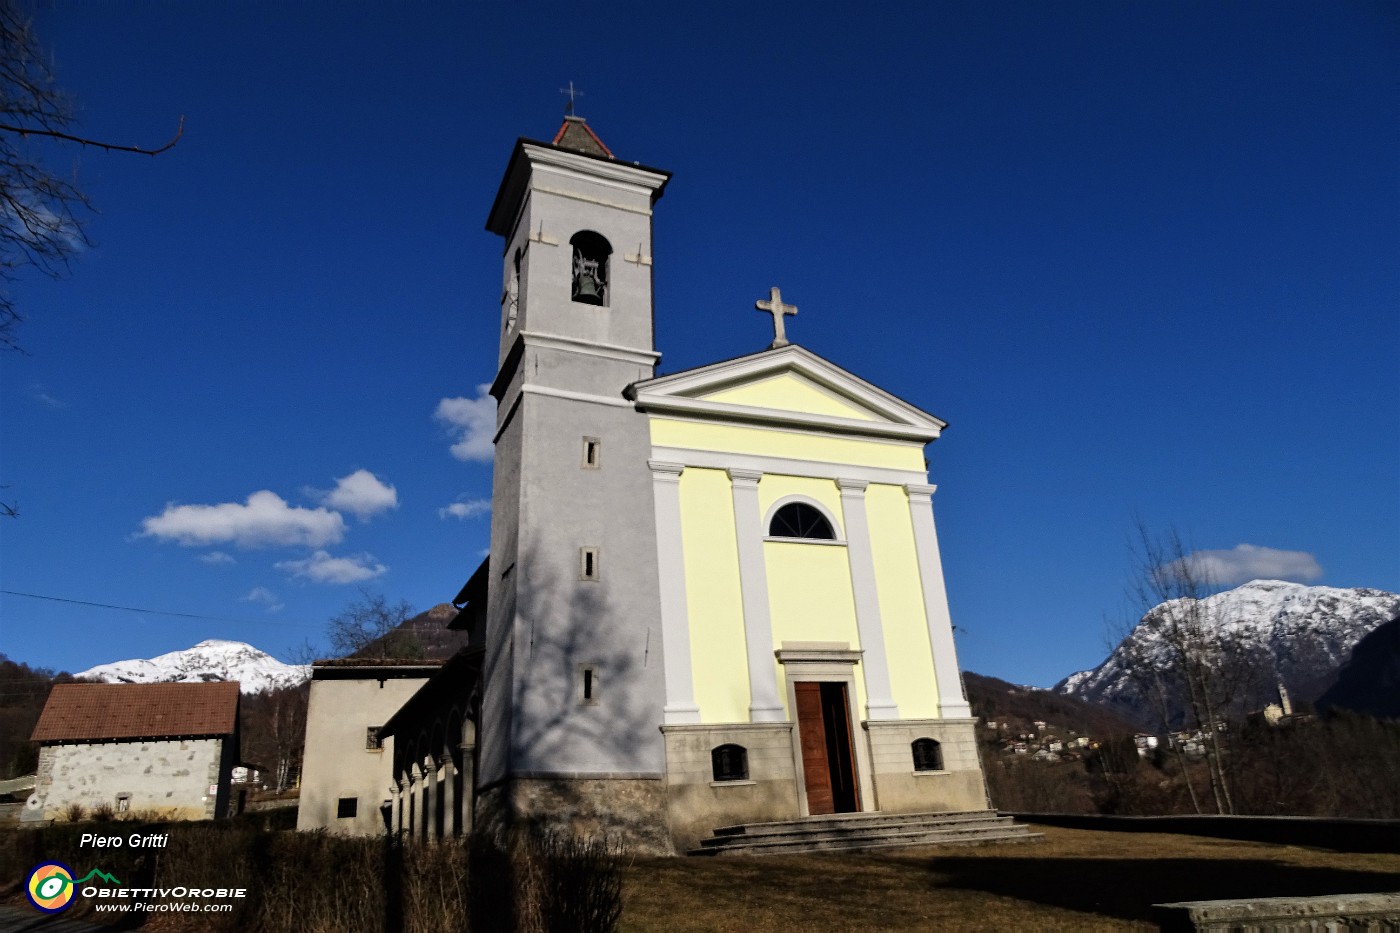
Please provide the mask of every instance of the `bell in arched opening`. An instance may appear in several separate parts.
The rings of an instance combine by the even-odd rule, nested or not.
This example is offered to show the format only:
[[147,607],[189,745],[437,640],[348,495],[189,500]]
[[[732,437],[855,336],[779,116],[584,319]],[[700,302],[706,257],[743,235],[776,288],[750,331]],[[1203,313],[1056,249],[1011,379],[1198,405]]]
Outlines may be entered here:
[[610,244],[601,236],[591,231],[581,231],[569,240],[573,249],[573,265],[571,297],[575,302],[604,306],[608,305],[608,262],[611,251]]

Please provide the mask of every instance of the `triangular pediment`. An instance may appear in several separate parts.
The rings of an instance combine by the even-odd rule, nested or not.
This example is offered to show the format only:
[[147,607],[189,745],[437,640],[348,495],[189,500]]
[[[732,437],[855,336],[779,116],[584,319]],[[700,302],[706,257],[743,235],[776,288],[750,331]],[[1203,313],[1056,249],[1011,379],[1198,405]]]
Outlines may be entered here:
[[946,423],[801,347],[792,345],[636,383],[628,394],[640,410],[702,418],[706,420],[758,422],[852,434],[926,441],[936,438]]

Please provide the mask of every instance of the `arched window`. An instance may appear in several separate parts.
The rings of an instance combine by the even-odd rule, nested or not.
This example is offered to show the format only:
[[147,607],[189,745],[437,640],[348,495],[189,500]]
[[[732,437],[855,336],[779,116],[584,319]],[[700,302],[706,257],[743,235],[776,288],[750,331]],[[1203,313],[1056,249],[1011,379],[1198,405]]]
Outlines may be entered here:
[[580,231],[571,238],[570,242],[573,249],[571,299],[576,302],[604,306],[608,305],[609,261],[611,247],[606,239],[593,231]]
[[522,251],[518,248],[514,255],[510,276],[507,287],[506,299],[508,303],[506,317],[505,329],[509,333],[514,327],[518,317],[520,293],[520,284],[522,257]]
[[747,753],[745,747],[735,744],[725,744],[712,749],[712,764],[713,780],[717,782],[748,780]]
[[774,513],[770,523],[769,536],[776,537],[800,538],[824,540],[834,540],[835,536],[831,524],[823,514],[811,505],[800,502],[793,502],[782,506]]
[[930,738],[920,738],[911,743],[915,771],[940,771],[944,770],[942,753],[940,743]]

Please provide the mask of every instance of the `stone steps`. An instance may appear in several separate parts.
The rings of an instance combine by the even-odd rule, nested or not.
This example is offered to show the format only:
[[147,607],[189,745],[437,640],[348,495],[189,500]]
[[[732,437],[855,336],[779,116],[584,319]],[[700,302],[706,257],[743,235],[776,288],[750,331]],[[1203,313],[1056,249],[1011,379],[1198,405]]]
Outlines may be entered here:
[[805,818],[799,820],[720,827],[690,855],[708,855],[793,853],[935,845],[970,845],[1039,841],[1043,836],[993,811],[898,814],[846,814]]

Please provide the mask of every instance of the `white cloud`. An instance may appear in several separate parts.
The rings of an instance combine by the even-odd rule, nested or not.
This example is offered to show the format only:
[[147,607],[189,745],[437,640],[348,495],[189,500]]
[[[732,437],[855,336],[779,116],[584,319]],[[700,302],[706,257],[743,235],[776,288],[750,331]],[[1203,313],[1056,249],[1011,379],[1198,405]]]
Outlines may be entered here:
[[1198,578],[1226,585],[1233,585],[1257,579],[1272,579],[1303,583],[1310,583],[1322,578],[1323,570],[1313,555],[1302,551],[1289,551],[1247,544],[1240,544],[1230,550],[1205,550],[1193,552],[1184,558]]
[[236,560],[230,555],[221,551],[212,551],[199,557],[199,561],[212,565],[218,565],[235,564]]
[[276,612],[281,610],[284,606],[277,596],[265,587],[258,586],[254,588],[240,600],[243,601],[257,603],[264,605],[268,612]]
[[29,394],[31,398],[43,405],[51,409],[61,409],[67,407],[67,403],[48,392],[44,385],[36,383],[29,386]]
[[351,512],[363,521],[376,513],[398,507],[396,488],[383,482],[367,470],[361,469],[338,479],[336,487],[328,493],[313,492],[321,498],[322,504],[331,508]]
[[310,509],[289,506],[282,498],[267,489],[250,494],[245,504],[227,503],[212,505],[168,505],[160,515],[143,519],[142,535],[171,540],[187,546],[203,546],[229,543],[243,548],[292,545],[319,547],[340,542],[345,533],[345,521],[339,513],[322,508]]
[[489,394],[489,384],[482,384],[477,387],[477,397],[473,399],[458,397],[441,399],[434,414],[435,418],[448,426],[456,441],[451,448],[452,455],[459,460],[468,461],[490,462],[493,458],[493,439],[496,427],[496,402]]
[[469,500],[456,502],[438,510],[440,518],[445,519],[452,517],[463,520],[490,513],[492,502],[488,499],[473,499]]
[[367,553],[351,557],[333,557],[324,550],[318,550],[308,559],[279,562],[274,566],[289,573],[294,577],[304,578],[318,583],[345,584],[371,579],[387,572],[388,568]]

